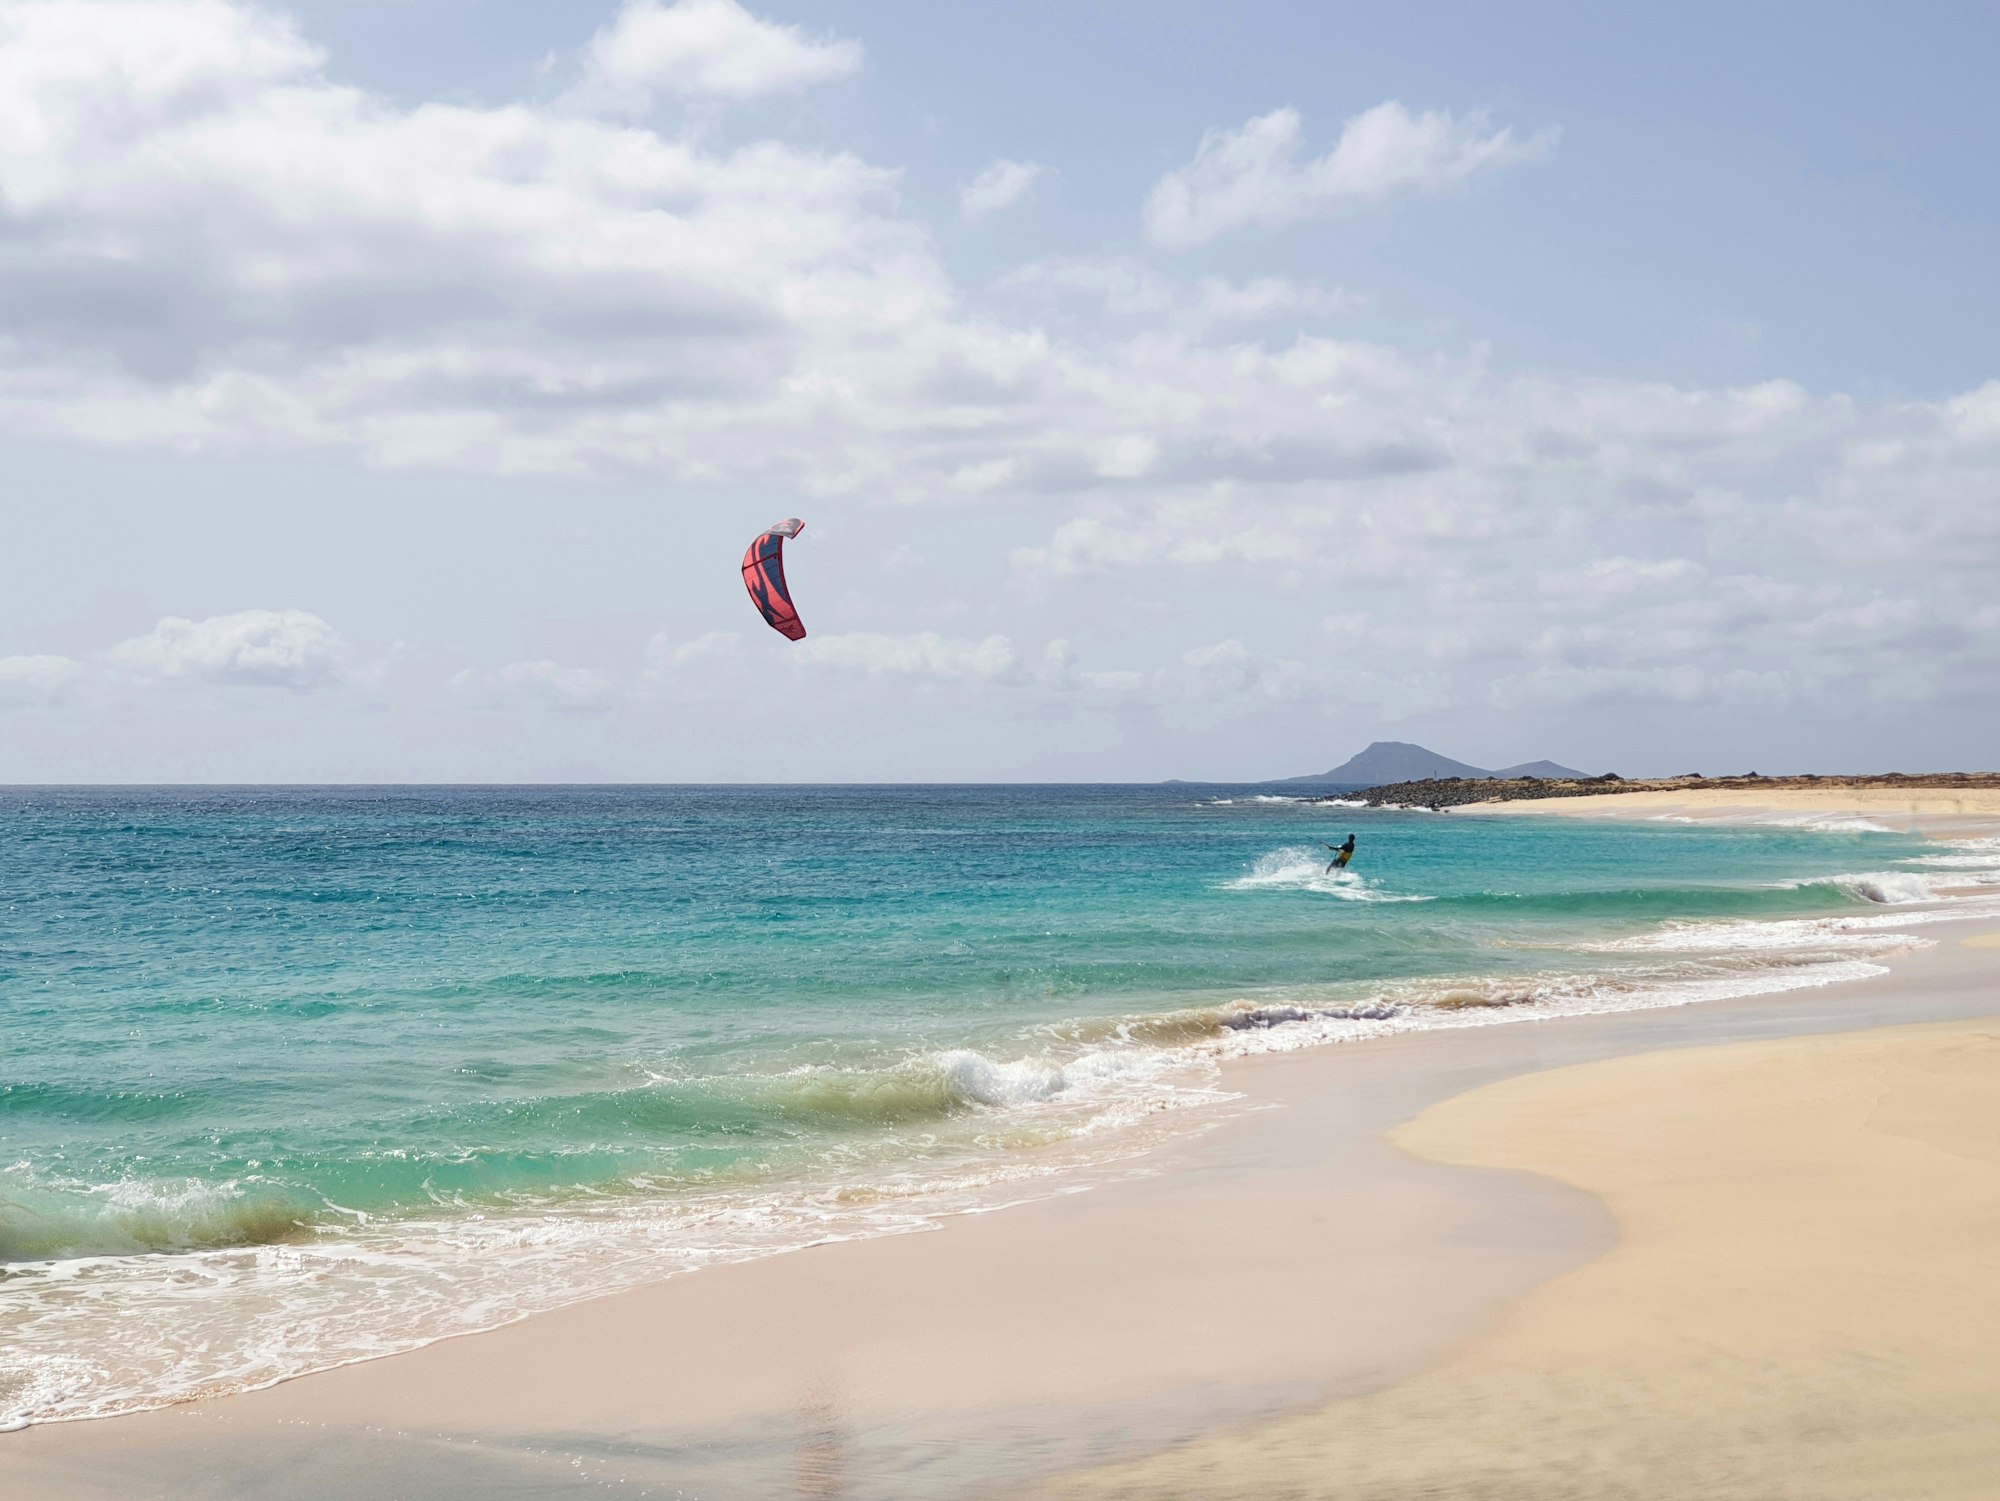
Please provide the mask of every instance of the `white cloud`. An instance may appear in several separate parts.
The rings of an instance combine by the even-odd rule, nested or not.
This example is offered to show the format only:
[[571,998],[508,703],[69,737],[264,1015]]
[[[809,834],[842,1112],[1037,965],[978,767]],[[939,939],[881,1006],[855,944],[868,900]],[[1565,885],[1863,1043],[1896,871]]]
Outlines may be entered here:
[[645,671],[651,675],[661,675],[701,662],[734,657],[741,647],[741,637],[734,631],[718,630],[705,633],[691,640],[677,642],[664,633],[656,633],[647,641],[644,651]]
[[[266,13],[209,0],[122,5],[69,1],[0,5],[0,195],[9,215],[0,293],[0,423],[91,438],[211,448],[257,443],[351,446],[377,462],[460,465],[513,471],[640,466],[698,479],[779,462],[759,439],[774,427],[812,427],[840,412],[839,382],[880,376],[845,353],[872,340],[893,358],[949,307],[950,290],[920,227],[894,215],[893,175],[845,155],[804,152],[766,141],[719,153],[650,132],[532,106],[396,105],[326,79],[319,54]],[[799,447],[800,466],[835,475],[847,465],[823,443]]]
[[1071,296],[1091,299],[1102,312],[1118,318],[1146,319],[1155,326],[1199,333],[1215,325],[1250,323],[1277,318],[1316,318],[1351,313],[1362,305],[1362,299],[1346,291],[1273,276],[1257,276],[1239,284],[1213,275],[1191,284],[1172,279],[1139,259],[1127,258],[1059,258],[1032,262],[1009,271],[996,285],[1004,292],[1050,299]]
[[[1037,262],[983,296],[954,286],[926,229],[899,209],[893,169],[768,141],[726,150],[536,104],[403,106],[336,83],[287,22],[220,1],[0,3],[0,424],[22,431],[198,450],[335,448],[383,465],[646,475],[700,496],[715,487],[986,508],[988,540],[1019,540],[1015,574],[1079,641],[1107,626],[1101,574],[1132,571],[1120,597],[1180,603],[1139,665],[1052,669],[1015,660],[1012,601],[949,599],[954,634],[813,636],[792,658],[890,679],[946,678],[1103,702],[1169,703],[1183,680],[1246,704],[1366,703],[1402,714],[1470,704],[1612,700],[1642,685],[1786,710],[1924,690],[1990,697],[2000,682],[1989,596],[2000,525],[2000,383],[1935,401],[1863,401],[1778,380],[1729,390],[1511,373],[1480,350],[1423,355],[1275,321],[1340,313],[1347,294],[1276,279],[1175,280],[1139,259]],[[1431,191],[1544,146],[1471,122],[1384,108],[1354,121],[1330,155],[1301,161],[1295,118],[1211,138],[1182,181],[1168,234],[1199,235],[1398,192]],[[337,649],[289,663],[155,634],[127,646],[146,675],[306,681],[338,669]],[[471,679],[480,693],[623,703],[604,675],[545,663]],[[1302,668],[1290,676],[1282,642],[1330,610],[1362,623]],[[725,641],[709,636],[648,650],[650,674],[720,659]],[[1229,656],[1181,661],[1191,642],[1236,639],[1268,686],[1248,694]],[[1189,618],[1212,596],[1231,613]],[[1002,530],[1031,514],[1040,533]]]
[[1507,127],[1490,132],[1481,116],[1457,119],[1442,110],[1413,113],[1393,99],[1347,120],[1332,152],[1300,163],[1301,117],[1294,108],[1281,108],[1232,130],[1210,130],[1203,138],[1192,162],[1165,175],[1149,194],[1145,212],[1148,231],[1155,243],[1171,247],[1192,247],[1244,226],[1275,227],[1337,211],[1341,206],[1404,194],[1437,193],[1456,187],[1482,168],[1538,157],[1552,150],[1556,137],[1552,130],[1518,141]]
[[301,610],[277,611],[254,609],[197,620],[165,617],[148,633],[113,646],[106,655],[115,666],[134,676],[161,682],[198,682],[311,689],[330,684],[344,675],[349,650],[341,635],[320,617]]
[[1281,277],[1263,276],[1239,284],[1215,277],[1204,278],[1200,285],[1201,309],[1205,320],[1213,322],[1248,322],[1281,317],[1297,318],[1334,316],[1351,313],[1361,306],[1362,299],[1340,289],[1300,284]]
[[565,666],[545,658],[511,662],[493,671],[463,670],[449,681],[454,690],[483,705],[525,704],[570,711],[593,712],[610,708],[619,691],[618,681],[613,675],[593,669]]
[[1046,170],[1042,165],[1002,159],[988,165],[960,189],[961,214],[967,219],[976,219],[1007,208],[1019,201]]
[[568,98],[575,105],[638,112],[649,108],[658,93],[698,99],[741,100],[844,77],[860,68],[863,48],[853,40],[810,38],[801,28],[758,19],[734,0],[681,0],[666,6],[651,0],[629,0],[614,22],[595,36],[590,44],[584,78]]
[[54,703],[63,698],[83,675],[83,665],[64,656],[45,654],[0,656],[0,705],[29,705]]
[[869,674],[950,679],[997,679],[1012,673],[1017,660],[1009,638],[992,634],[980,640],[952,639],[930,632],[907,635],[852,633],[808,637],[792,655],[800,662],[864,672]]

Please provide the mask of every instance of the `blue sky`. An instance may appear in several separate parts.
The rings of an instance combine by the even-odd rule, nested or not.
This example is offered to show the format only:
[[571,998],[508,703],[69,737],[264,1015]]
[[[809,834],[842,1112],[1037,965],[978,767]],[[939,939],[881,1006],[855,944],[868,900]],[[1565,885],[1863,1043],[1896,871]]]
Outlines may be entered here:
[[[1639,771],[1974,765],[1999,727],[2000,314],[1995,14],[1982,8],[1218,5],[543,5],[411,0],[271,7],[0,3],[0,318],[0,448],[10,545],[0,613],[0,780],[1257,778],[1320,768],[1383,736],[1492,764],[1539,757]],[[793,564],[809,642],[795,649],[747,619],[734,565],[752,531],[794,512],[809,518]]]
[[[1035,254],[1144,250],[1133,201],[1208,128],[1292,103],[1321,131],[1385,98],[1563,126],[1562,167],[1453,202],[1214,248],[1202,269],[1324,275],[1368,286],[1378,304],[1367,326],[1384,337],[1493,338],[1520,361],[1694,382],[1777,376],[1858,392],[1945,394],[1986,380],[2000,332],[2000,299],[1977,291],[2000,246],[1992,205],[2000,185],[2000,96],[1989,86],[2000,15],[1974,4],[1616,7],[1599,5],[1043,4],[988,7],[880,3],[768,6],[759,13],[865,42],[867,66],[852,78],[723,123],[741,139],[769,130],[837,145],[901,168],[910,204],[939,230],[955,270],[974,282]],[[566,53],[610,6],[350,0],[295,8],[349,77],[410,103],[458,94],[496,104],[551,85],[541,62]],[[1006,224],[965,231],[950,218],[959,182],[999,155],[1052,163],[1062,174]]]

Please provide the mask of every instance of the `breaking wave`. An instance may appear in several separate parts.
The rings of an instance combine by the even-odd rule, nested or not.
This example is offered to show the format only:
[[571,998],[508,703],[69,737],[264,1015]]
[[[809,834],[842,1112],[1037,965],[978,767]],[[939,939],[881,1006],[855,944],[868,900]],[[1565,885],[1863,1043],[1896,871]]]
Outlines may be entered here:
[[52,1260],[77,1256],[150,1254],[276,1243],[301,1239],[324,1217],[324,1206],[308,1202],[276,1185],[223,1181],[127,1179],[100,1185],[38,1182],[15,1170],[0,1176],[0,1263]]
[[1797,890],[1825,889],[1855,899],[1880,905],[1902,905],[1934,902],[1942,899],[1928,879],[1911,871],[1842,874],[1783,883],[1784,889]]
[[1897,862],[1903,866],[1950,873],[1935,878],[1945,884],[1955,886],[1977,886],[2000,885],[2000,838],[1941,841],[1941,849],[1950,853],[1927,854]]
[[1754,820],[1757,825],[1766,827],[1803,829],[1815,832],[1845,832],[1890,833],[1894,830],[1878,822],[1859,816],[1833,814],[1801,814],[1797,815],[1772,815],[1760,817]]

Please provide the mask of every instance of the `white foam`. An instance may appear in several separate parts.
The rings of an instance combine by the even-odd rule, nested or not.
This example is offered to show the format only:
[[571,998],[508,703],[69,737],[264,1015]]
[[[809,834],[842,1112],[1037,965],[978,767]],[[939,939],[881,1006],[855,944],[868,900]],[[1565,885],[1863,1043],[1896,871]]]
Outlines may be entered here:
[[[1314,804],[1320,801],[1310,796],[1296,795],[1251,794],[1241,798],[1215,797],[1206,800],[1204,806],[1233,806],[1240,803],[1259,804]],[[1368,805],[1358,802],[1328,802],[1329,806],[1363,807]]]
[[1851,815],[1823,814],[1773,815],[1758,816],[1751,822],[1770,827],[1803,829],[1818,832],[1851,832],[1892,833],[1897,831],[1870,819]]
[[[1837,875],[1825,880],[1860,899],[1883,905],[1899,905],[1933,902],[1939,900],[1938,894],[1924,877],[1908,872],[1875,872]],[[1821,882],[1800,882],[1794,884],[1804,886]]]
[[[1416,1031],[1447,1030],[1671,1007],[1812,988],[1885,974],[1887,968],[1866,959],[1828,956],[1780,964],[1747,966],[1719,971],[1707,966],[1645,979],[1600,975],[1545,978],[1538,984],[1515,978],[1513,987],[1531,986],[1521,1000],[1446,1009],[1415,1004],[1395,1007],[1389,1016],[1356,1019],[1337,1009],[1311,1011],[1296,1024],[1235,1034],[1218,1046],[1225,1056],[1292,1050]],[[1470,987],[1483,982],[1470,980],[1459,983]]]
[[1372,902],[1408,902],[1433,900],[1427,895],[1388,893],[1352,869],[1328,869],[1328,857],[1305,846],[1290,846],[1258,857],[1247,874],[1224,884],[1224,889],[1240,891],[1275,890],[1308,891],[1349,901]]
[[1724,808],[1708,816],[1697,816],[1670,812],[1648,815],[1648,821],[1701,825],[1746,825],[1760,827],[1797,829],[1818,832],[1894,833],[1898,831],[1869,819],[1856,816],[1827,813],[1809,814],[1745,814]]
[[1899,865],[1951,873],[1945,884],[1957,886],[2000,885],[2000,840],[1993,837],[1940,841],[1941,848],[1952,853],[1931,853],[1898,861]]
[[1873,948],[1886,953],[1901,947],[1923,946],[1927,941],[1897,930],[1933,922],[1976,919],[2000,919],[2000,900],[1969,897],[1943,900],[1916,910],[1813,918],[1758,921],[1739,919],[1667,923],[1653,932],[1576,947],[1591,952],[1649,951],[1678,952],[1765,950],[1805,950],[1823,948]]

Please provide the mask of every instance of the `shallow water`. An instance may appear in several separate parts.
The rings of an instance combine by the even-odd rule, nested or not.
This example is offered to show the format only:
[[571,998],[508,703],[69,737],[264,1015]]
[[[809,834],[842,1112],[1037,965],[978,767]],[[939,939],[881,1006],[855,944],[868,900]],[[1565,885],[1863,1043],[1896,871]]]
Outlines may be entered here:
[[[1046,1188],[1060,1168],[1129,1152],[1220,1097],[1215,1065],[1231,1052],[1534,1016],[1672,1004],[1866,975],[1937,888],[1991,878],[2000,851],[1855,829],[1469,819],[1319,806],[1240,789],[1165,787],[15,791],[0,793],[0,1320],[0,1412],[19,1420],[123,1410],[384,1352],[683,1268],[821,1239],[910,1229],[949,1209]],[[1327,875],[1321,846],[1353,831],[1361,843],[1353,870]]]

